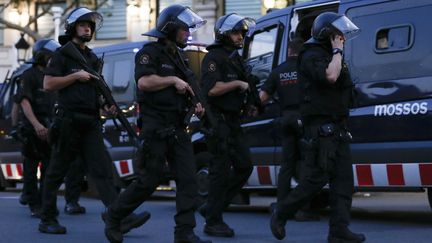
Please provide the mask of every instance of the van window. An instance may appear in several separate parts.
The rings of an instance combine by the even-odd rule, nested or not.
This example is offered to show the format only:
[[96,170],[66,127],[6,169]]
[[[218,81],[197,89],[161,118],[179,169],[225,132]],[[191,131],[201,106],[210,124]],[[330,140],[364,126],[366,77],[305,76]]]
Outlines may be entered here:
[[121,91],[127,88],[130,82],[130,77],[129,73],[125,72],[125,70],[129,70],[131,65],[133,65],[131,60],[123,60],[119,61],[116,61],[114,64],[113,85],[113,90]]
[[277,43],[278,26],[276,25],[259,32],[252,36],[249,47],[247,58],[247,63],[252,67],[252,74],[259,78],[260,82],[257,86],[260,87],[269,75],[272,69],[272,64],[274,57],[275,47]]
[[396,51],[401,51],[409,48],[412,43],[412,37],[411,39],[412,30],[412,26],[395,26],[397,27],[386,28],[382,29],[377,32],[376,39],[376,52],[380,53]]
[[[430,16],[432,9],[432,5],[410,8],[392,9],[386,12],[382,10],[387,8],[371,8],[369,5],[351,9],[346,13],[361,30],[361,34],[345,43],[345,56],[350,68],[350,72],[354,82],[359,83],[363,83],[380,81],[399,80],[430,76],[432,68],[432,46],[428,37],[430,32],[430,26],[429,22],[424,20],[423,16]],[[393,5],[393,1],[385,4]]]

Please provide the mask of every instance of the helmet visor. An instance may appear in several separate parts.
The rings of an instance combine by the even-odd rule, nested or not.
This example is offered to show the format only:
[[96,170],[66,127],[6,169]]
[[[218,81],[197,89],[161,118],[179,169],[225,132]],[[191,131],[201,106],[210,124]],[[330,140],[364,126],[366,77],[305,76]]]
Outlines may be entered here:
[[246,18],[236,14],[230,14],[225,20],[222,25],[219,29],[219,33],[222,34],[226,33],[228,31],[236,30],[240,30],[247,31],[252,29],[255,27],[255,23],[254,19],[250,18]]
[[342,33],[346,41],[353,38],[360,34],[360,29],[350,20],[345,16],[341,16],[343,17],[340,17],[334,21],[332,23],[333,26]]
[[176,17],[185,24],[189,28],[189,32],[192,33],[194,32],[199,28],[201,27],[208,21],[204,20],[190,9],[188,8],[186,8]]
[[52,52],[54,52],[60,47],[62,46],[57,42],[53,40],[49,40],[43,47],[43,48]]
[[66,20],[67,24],[71,24],[76,22],[77,21],[86,21],[93,22],[95,25],[95,31],[99,30],[102,26],[103,19],[102,15],[96,12],[95,12],[83,7],[83,8],[76,9]]

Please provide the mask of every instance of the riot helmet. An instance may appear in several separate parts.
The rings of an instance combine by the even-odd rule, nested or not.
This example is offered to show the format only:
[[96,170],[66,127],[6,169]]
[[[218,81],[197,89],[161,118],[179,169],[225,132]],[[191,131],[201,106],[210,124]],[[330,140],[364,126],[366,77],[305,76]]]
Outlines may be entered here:
[[44,66],[46,65],[48,60],[60,46],[60,44],[52,39],[41,39],[37,41],[36,41],[32,49],[32,57],[28,62],[28,63],[32,63]]
[[102,15],[97,12],[89,10],[88,8],[83,7],[79,7],[72,11],[67,18],[65,22],[65,33],[66,37],[64,36],[59,37],[59,41],[62,45],[65,39],[71,40],[74,37],[76,29],[76,23],[81,22],[86,22],[90,23],[91,28],[92,32],[90,36],[78,36],[79,39],[84,42],[87,42],[91,40],[93,34],[102,27],[103,19]]
[[241,31],[243,37],[245,37],[246,33],[252,30],[255,26],[255,20],[251,18],[241,16],[235,13],[232,13],[227,15],[221,16],[217,21],[214,28],[215,38],[215,43],[220,44],[231,46],[237,49],[242,48],[242,43],[241,45],[234,43],[229,35],[235,31]]
[[319,15],[314,21],[312,28],[312,37],[319,41],[325,41],[330,40],[330,37],[335,34],[338,33],[344,36],[345,40],[351,39],[355,37],[360,33],[360,29],[344,15],[339,14],[331,12],[324,12]]
[[147,32],[141,35],[159,38],[166,38],[176,42],[177,45],[183,48],[186,46],[186,43],[179,43],[176,40],[177,33],[179,29],[187,30],[191,33],[195,32],[199,28],[204,25],[208,21],[204,20],[189,8],[181,5],[172,5],[162,10],[156,22],[156,27]]

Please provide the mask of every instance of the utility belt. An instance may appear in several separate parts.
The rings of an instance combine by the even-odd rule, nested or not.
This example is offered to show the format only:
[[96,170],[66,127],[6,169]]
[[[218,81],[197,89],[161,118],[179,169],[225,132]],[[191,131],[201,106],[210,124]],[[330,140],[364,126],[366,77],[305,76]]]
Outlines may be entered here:
[[318,122],[308,123],[305,126],[305,137],[311,138],[324,137],[338,137],[344,140],[349,141],[352,139],[352,136],[348,129],[347,125],[346,120],[342,120],[344,121],[334,122],[324,122],[316,123]]
[[73,121],[84,121],[82,122],[98,120],[100,119],[99,112],[93,111],[73,111],[66,109],[58,107],[55,107],[55,108],[54,112],[56,117],[61,118],[68,118],[72,120]]

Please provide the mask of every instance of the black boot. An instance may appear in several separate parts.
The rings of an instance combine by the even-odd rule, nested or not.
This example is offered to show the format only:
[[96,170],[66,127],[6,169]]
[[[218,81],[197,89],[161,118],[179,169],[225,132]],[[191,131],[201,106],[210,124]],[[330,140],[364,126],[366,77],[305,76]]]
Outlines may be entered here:
[[233,229],[229,227],[226,223],[222,222],[221,223],[210,225],[205,223],[204,232],[205,233],[211,236],[222,237],[234,237],[235,234]]
[[271,231],[273,235],[276,239],[281,240],[285,238],[285,227],[286,221],[284,220],[279,219],[277,215],[277,211],[275,210],[274,209],[271,215],[270,224]]
[[174,242],[175,243],[212,243],[212,241],[208,240],[204,240],[200,239],[197,235],[196,236],[193,232],[185,235],[182,234],[180,235],[175,235]]
[[19,198],[19,202],[20,204],[25,206],[26,205],[27,205],[29,201],[29,197],[23,193],[22,192]]
[[85,207],[81,206],[78,202],[71,202],[73,203],[68,203],[65,205],[64,212],[67,214],[72,215],[81,214],[85,214],[86,212],[86,211]]
[[121,222],[120,231],[124,234],[128,233],[131,230],[135,228],[137,228],[144,224],[150,219],[151,215],[149,212],[145,211],[144,212],[137,214],[135,214],[133,213],[124,218]]
[[331,229],[328,236],[328,242],[331,243],[360,243],[365,241],[366,239],[364,234],[361,234],[355,233],[351,231],[346,227],[341,227],[343,228],[334,229],[336,230]]
[[106,237],[109,241],[111,243],[122,243],[123,241],[123,235],[120,230],[120,220],[117,220],[111,217],[108,213],[109,212],[106,212],[102,213],[102,218],[105,223],[105,227],[104,232]]
[[39,230],[41,233],[54,234],[66,234],[66,227],[60,225],[58,221],[54,219],[55,220],[41,220],[40,224],[39,225]]
[[[137,228],[144,224],[150,219],[151,215],[149,212],[145,211],[139,214],[135,214],[133,213],[121,220],[120,228],[120,232],[123,234],[127,233],[134,228]],[[106,222],[107,213],[102,213],[101,218],[102,216],[102,220]]]

